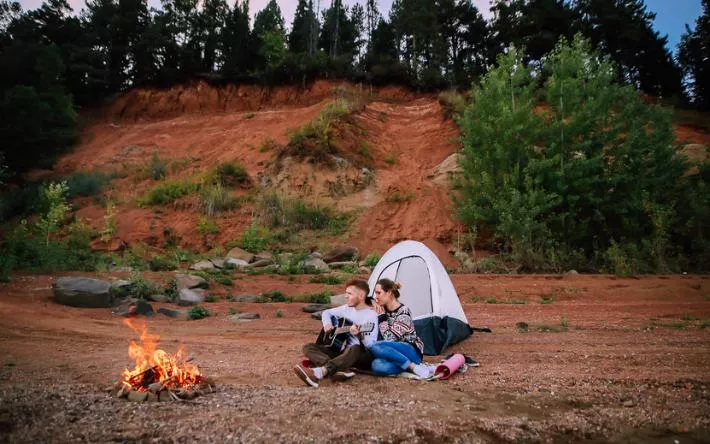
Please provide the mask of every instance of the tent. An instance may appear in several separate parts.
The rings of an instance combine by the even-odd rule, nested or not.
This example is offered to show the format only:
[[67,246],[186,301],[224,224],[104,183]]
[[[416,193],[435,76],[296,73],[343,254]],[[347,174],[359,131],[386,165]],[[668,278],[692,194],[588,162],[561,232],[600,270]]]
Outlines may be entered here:
[[382,257],[375,267],[369,279],[370,297],[374,297],[374,291],[377,281],[383,278],[388,278],[401,284],[400,301],[410,308],[418,335],[424,341],[424,354],[429,355],[440,355],[447,347],[468,338],[472,332],[454,287],[443,265],[434,253],[421,242],[407,240],[399,243],[389,249]]

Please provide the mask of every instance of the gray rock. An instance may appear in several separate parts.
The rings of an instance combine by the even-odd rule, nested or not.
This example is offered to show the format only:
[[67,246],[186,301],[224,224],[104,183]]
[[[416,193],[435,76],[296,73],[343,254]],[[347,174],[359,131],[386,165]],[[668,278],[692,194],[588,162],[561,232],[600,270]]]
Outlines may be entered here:
[[313,319],[320,320],[322,319],[322,315],[323,311],[319,311],[311,314],[311,316]]
[[168,302],[169,300],[168,296],[163,294],[152,294],[154,295],[149,295],[147,299],[154,302]]
[[310,313],[321,312],[332,307],[331,305],[327,304],[311,304],[303,307],[302,310],[307,313]]
[[358,249],[354,247],[342,246],[334,249],[329,252],[323,257],[323,261],[327,263],[335,262],[350,261],[358,261],[360,253]]
[[116,306],[119,301],[116,300],[111,292],[111,283],[97,279],[82,277],[60,277],[54,281],[52,285],[55,299],[57,303],[74,307],[91,308],[104,308]]
[[177,274],[176,279],[177,289],[188,288],[188,289],[201,288],[205,289],[208,288],[208,282],[201,277],[193,275]]
[[214,264],[208,260],[202,260],[190,266],[189,268],[193,270],[210,270],[215,268]]
[[132,272],[134,271],[133,267],[127,266],[119,266],[113,265],[108,268],[108,271],[113,273],[118,272]]
[[358,273],[361,274],[366,274],[368,275],[372,273],[372,271],[370,267],[366,266],[362,266],[358,267]]
[[185,318],[185,313],[179,310],[177,310],[166,308],[159,308],[156,312],[165,315],[171,318]]
[[300,264],[304,271],[319,272],[329,272],[330,270],[329,266],[323,260],[315,258],[309,258]]
[[115,288],[122,288],[127,287],[132,285],[132,282],[127,280],[117,279],[118,280],[114,280],[110,281],[111,286]]
[[226,256],[227,259],[238,259],[244,261],[248,263],[252,262],[254,258],[254,254],[253,254],[242,249],[237,247],[235,247],[228,252]]
[[237,268],[242,268],[247,266],[250,264],[246,261],[241,259],[233,258],[227,258],[225,262],[225,263],[233,266]]
[[121,305],[115,310],[111,313],[121,316],[126,317],[130,317],[142,315],[144,316],[151,317],[153,316],[154,312],[152,305],[147,302],[143,300],[133,299]]
[[130,401],[135,402],[143,402],[147,400],[148,394],[147,392],[143,392],[135,391],[132,390],[128,395],[127,399]]
[[249,264],[250,267],[255,268],[265,267],[271,265],[272,265],[273,261],[271,258],[263,258]]
[[323,254],[317,251],[315,251],[311,253],[310,257],[313,258],[317,259],[321,259],[323,258]]
[[253,263],[256,262],[267,259],[272,261],[273,263],[273,257],[272,253],[268,252],[262,252],[257,254],[256,254],[251,262]]
[[335,306],[339,306],[344,304],[347,302],[347,298],[345,293],[341,294],[331,296],[331,305]]
[[260,319],[260,315],[257,313],[253,313],[245,312],[243,313],[239,313],[232,315],[228,316],[228,318],[234,322],[250,320]]
[[204,302],[204,290],[198,289],[193,289],[183,288],[179,290],[177,303],[182,306],[195,305],[199,304]]
[[223,268],[224,268],[225,260],[226,259],[220,258],[212,258],[214,259],[210,259],[210,261],[215,267],[220,269]]
[[347,267],[357,268],[357,262],[349,261],[342,261],[338,262],[332,262],[328,264],[329,267],[335,269],[341,269]]

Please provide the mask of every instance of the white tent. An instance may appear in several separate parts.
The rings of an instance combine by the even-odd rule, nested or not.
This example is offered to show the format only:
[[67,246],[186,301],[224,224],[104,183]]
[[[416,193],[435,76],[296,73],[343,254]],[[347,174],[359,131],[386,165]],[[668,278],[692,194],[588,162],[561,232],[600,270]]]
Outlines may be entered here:
[[407,240],[399,243],[388,250],[379,261],[369,279],[370,293],[371,298],[378,280],[387,278],[401,284],[400,301],[410,308],[418,334],[424,342],[426,355],[438,355],[447,347],[468,337],[472,333],[455,289],[444,267],[436,255],[421,242]]

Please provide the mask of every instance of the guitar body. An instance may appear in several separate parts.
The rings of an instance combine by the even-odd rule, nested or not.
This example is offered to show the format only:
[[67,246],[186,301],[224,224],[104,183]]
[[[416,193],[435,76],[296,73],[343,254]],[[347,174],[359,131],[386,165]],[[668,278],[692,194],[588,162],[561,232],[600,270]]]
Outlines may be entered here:
[[[327,347],[339,353],[343,352],[347,346],[350,335],[349,330],[353,323],[345,318],[337,318],[331,315],[331,325],[336,327],[327,333],[323,328],[320,332],[316,341],[316,344],[329,346]],[[374,325],[370,323],[360,326],[360,332],[365,333],[369,332],[374,329]]]

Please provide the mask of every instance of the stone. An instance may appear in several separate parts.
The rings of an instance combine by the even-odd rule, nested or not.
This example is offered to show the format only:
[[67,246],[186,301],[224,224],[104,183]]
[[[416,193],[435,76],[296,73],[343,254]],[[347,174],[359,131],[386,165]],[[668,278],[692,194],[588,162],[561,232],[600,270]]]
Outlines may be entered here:
[[323,311],[319,311],[311,314],[312,319],[321,320],[322,318]]
[[55,301],[60,304],[74,307],[91,308],[106,308],[115,306],[119,302],[114,296],[110,290],[112,285],[109,282],[97,279],[82,277],[60,277],[52,283]]
[[632,400],[627,400],[623,402],[623,406],[626,407],[634,407],[635,405],[634,401]]
[[168,302],[169,300],[168,296],[163,294],[155,294],[147,296],[147,299],[154,302],[158,302],[160,303],[164,302]]
[[195,275],[177,274],[176,277],[176,281],[177,289],[187,288],[189,289],[200,288],[204,289],[208,288],[208,282],[203,278]]
[[310,255],[311,258],[317,259],[321,259],[323,258],[323,254],[318,251],[313,251]]
[[127,266],[119,266],[113,265],[108,268],[108,271],[113,273],[124,272],[132,272],[134,271],[133,267]]
[[177,303],[182,306],[195,305],[199,304],[204,302],[204,290],[198,289],[193,289],[183,288],[179,290]]
[[131,299],[120,306],[115,310],[111,313],[121,316],[128,317],[138,316],[141,315],[149,317],[153,317],[154,311],[152,305],[147,302],[143,300],[137,299]]
[[368,275],[372,273],[372,271],[370,267],[366,266],[362,266],[358,267],[358,273],[361,274],[366,274]]
[[209,260],[214,266],[215,267],[220,269],[224,268],[225,262],[226,262],[225,259],[221,258],[214,258]]
[[246,261],[241,259],[233,258],[227,258],[225,262],[225,263],[235,267],[238,268],[243,268],[249,265],[250,264]]
[[300,264],[303,270],[307,272],[319,272],[323,273],[331,271],[329,267],[323,260],[314,258],[309,258]]
[[328,304],[311,304],[303,307],[302,310],[307,313],[310,313],[321,312],[327,309],[332,308],[332,306]]
[[161,402],[165,402],[172,401],[173,399],[168,390],[164,390],[159,393],[159,399]]
[[329,267],[333,269],[342,269],[346,267],[358,268],[357,267],[357,262],[351,261],[341,261],[339,262],[332,262],[328,264]]
[[135,402],[143,402],[147,400],[148,394],[147,392],[142,392],[136,391],[132,390],[134,391],[129,392],[127,399],[130,401]]
[[177,310],[162,307],[164,308],[158,308],[157,313],[159,313],[165,315],[171,318],[183,318],[186,316],[184,312]]
[[457,175],[461,174],[462,170],[459,162],[461,154],[455,153],[447,157],[443,162],[432,169],[427,177],[436,184],[443,186],[447,186]]
[[214,264],[211,261],[207,260],[203,260],[191,265],[189,268],[192,270],[211,270],[215,268]]
[[274,261],[270,258],[263,258],[249,264],[250,267],[255,268],[265,267],[271,265]]
[[273,263],[273,257],[272,253],[268,252],[261,252],[257,254],[256,254],[251,262],[255,262],[267,259],[272,261]]
[[150,393],[147,394],[147,402],[157,402],[159,401],[159,397],[157,394],[148,392]]
[[331,305],[334,306],[338,306],[346,304],[347,300],[347,297],[345,293],[341,294],[331,296]]
[[239,313],[232,315],[228,316],[228,318],[234,322],[244,321],[247,320],[251,320],[260,319],[260,315],[257,313],[253,313],[245,312],[243,313]]
[[354,247],[342,246],[334,249],[324,255],[323,260],[326,263],[358,260],[360,254],[358,249]]
[[267,299],[262,296],[252,295],[240,295],[236,296],[232,296],[230,300],[230,301],[234,302],[249,303],[259,303],[267,301],[265,300]]
[[238,247],[235,247],[228,252],[226,256],[226,260],[233,259],[238,259],[244,261],[248,263],[252,262],[254,258],[254,254],[246,251]]

